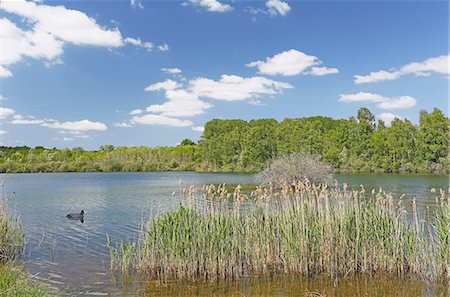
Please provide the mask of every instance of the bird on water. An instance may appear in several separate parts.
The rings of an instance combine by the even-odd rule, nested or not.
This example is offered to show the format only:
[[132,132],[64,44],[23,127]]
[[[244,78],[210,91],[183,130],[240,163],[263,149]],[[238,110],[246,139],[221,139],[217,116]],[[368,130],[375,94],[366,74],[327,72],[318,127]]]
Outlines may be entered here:
[[69,213],[66,217],[71,220],[80,220],[83,224],[84,220],[84,210],[80,210],[82,211],[79,213]]

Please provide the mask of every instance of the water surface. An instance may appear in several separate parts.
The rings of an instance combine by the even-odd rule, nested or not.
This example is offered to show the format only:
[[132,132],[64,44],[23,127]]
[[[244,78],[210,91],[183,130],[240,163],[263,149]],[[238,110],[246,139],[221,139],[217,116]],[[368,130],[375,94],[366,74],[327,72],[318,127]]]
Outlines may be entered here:
[[[113,243],[135,238],[141,226],[151,217],[179,206],[178,196],[172,197],[172,193],[193,184],[199,187],[204,184],[216,183],[239,184],[250,184],[254,182],[252,174],[220,174],[181,172],[164,172],[162,173],[66,173],[4,174],[0,176],[4,183],[1,192],[9,197],[10,209],[19,215],[25,228],[28,240],[28,247],[25,259],[31,273],[71,295],[93,296],[131,294],[113,284],[107,272],[109,265],[109,254],[106,245],[106,233]],[[389,175],[337,175],[339,182],[347,182],[351,187],[358,188],[361,183],[369,190],[381,187],[397,196],[404,194],[411,198],[417,197],[418,204],[421,208],[435,203],[436,194],[429,193],[431,188],[443,188],[448,189],[449,181],[447,176]],[[273,291],[274,295],[283,296],[293,296],[289,292],[293,287],[289,285],[288,278],[279,278],[269,282],[280,291]],[[235,292],[235,286],[199,286],[190,294],[208,295],[210,290]],[[193,288],[184,286],[178,287],[176,283],[170,286],[149,286],[151,292],[160,295],[172,294],[171,291],[162,292],[161,288],[174,290],[174,294],[183,295],[182,288]],[[65,214],[82,210],[86,211],[84,223],[68,220]],[[250,293],[260,289],[259,281],[248,281],[240,282],[244,287],[237,287]],[[326,292],[327,296],[340,296],[337,290]],[[430,296],[421,286],[421,293],[412,296]],[[347,280],[358,291],[360,281],[353,283]],[[304,283],[298,280],[290,283]],[[262,283],[265,288],[268,281]]]

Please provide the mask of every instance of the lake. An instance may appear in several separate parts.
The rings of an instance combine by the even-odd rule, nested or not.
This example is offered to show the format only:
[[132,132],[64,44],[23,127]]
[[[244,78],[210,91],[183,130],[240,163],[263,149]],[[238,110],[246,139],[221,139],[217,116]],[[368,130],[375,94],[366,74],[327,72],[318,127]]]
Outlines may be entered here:
[[[119,286],[115,285],[108,273],[109,263],[109,253],[106,243],[106,233],[114,244],[129,239],[135,239],[141,227],[150,217],[179,206],[180,200],[176,197],[171,197],[173,192],[194,184],[198,187],[204,184],[218,183],[237,184],[254,184],[253,175],[247,174],[233,174],[177,172],[147,173],[51,173],[29,174],[1,174],[0,180],[4,181],[2,196],[8,195],[10,210],[19,216],[25,229],[28,241],[27,252],[25,256],[26,266],[32,274],[58,288],[66,295],[100,296],[109,294],[114,295],[132,294]],[[190,295],[209,296],[214,293],[231,296],[240,292],[247,292],[243,295],[257,294],[262,295],[294,296],[302,290],[314,291],[329,296],[350,296],[349,290],[354,290],[356,296],[363,296],[372,280],[363,278],[352,278],[341,280],[337,289],[328,277],[319,277],[312,279],[290,276],[288,277],[275,277],[269,281],[250,278],[236,283],[229,284],[192,286],[188,287],[175,283],[169,286],[161,286],[154,283],[146,284],[143,290],[153,295]],[[430,189],[449,188],[449,180],[447,176],[414,175],[385,175],[341,174],[337,176],[338,182],[345,182],[355,189],[364,184],[367,191],[381,187],[386,191],[393,193],[396,198],[405,193],[408,199],[416,196],[420,210],[433,205],[437,194],[430,193]],[[441,294],[441,290],[446,297],[446,289],[442,288],[437,291],[430,291],[422,284],[412,281],[381,278],[372,289],[395,286],[399,290],[414,290],[405,292],[404,296],[428,296]],[[83,209],[86,213],[84,222],[67,220],[66,215],[72,212],[78,212]],[[394,294],[370,291],[368,296],[399,296]]]

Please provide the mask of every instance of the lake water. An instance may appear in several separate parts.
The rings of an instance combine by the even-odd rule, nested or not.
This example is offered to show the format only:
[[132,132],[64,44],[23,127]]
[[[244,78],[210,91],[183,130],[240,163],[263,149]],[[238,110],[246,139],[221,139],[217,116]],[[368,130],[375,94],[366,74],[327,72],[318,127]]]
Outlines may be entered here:
[[[19,215],[27,235],[28,247],[25,259],[27,267],[32,274],[58,288],[65,294],[78,296],[126,295],[131,293],[114,284],[107,272],[109,265],[109,252],[105,242],[107,233],[113,243],[135,238],[140,227],[151,217],[178,206],[180,201],[171,194],[194,183],[198,187],[204,184],[218,183],[237,184],[254,184],[253,175],[247,174],[222,174],[179,172],[164,172],[162,173],[57,173],[35,174],[0,174],[0,180],[4,181],[4,186],[0,188],[3,196],[8,196],[10,210]],[[313,282],[309,279],[296,279],[291,281],[292,276],[263,281],[247,279],[242,282],[219,286],[181,287],[176,283],[168,287],[148,283],[145,291],[152,295],[194,295],[209,296],[218,292],[222,295],[232,296],[238,292],[248,292],[243,295],[250,295],[261,289],[259,295],[295,296],[291,292],[300,292],[300,286],[308,291],[325,292],[327,296],[345,296],[341,293],[348,287],[359,292],[367,287],[367,280],[355,279],[344,280],[338,287],[342,292],[326,285],[327,280]],[[336,176],[338,180],[356,188],[362,183],[368,191],[381,187],[397,196],[405,193],[409,197],[416,197],[420,208],[434,204],[436,194],[429,193],[431,188],[449,189],[449,181],[447,176],[411,175],[341,175]],[[409,293],[404,296],[430,296],[427,288],[419,284],[412,285],[404,281],[398,281],[397,287],[405,286],[405,290],[420,287],[415,293]],[[78,212],[83,209],[85,213],[85,222],[67,220],[66,213]],[[399,296],[386,294],[376,295],[372,292],[368,296]],[[387,280],[390,285],[396,280]]]

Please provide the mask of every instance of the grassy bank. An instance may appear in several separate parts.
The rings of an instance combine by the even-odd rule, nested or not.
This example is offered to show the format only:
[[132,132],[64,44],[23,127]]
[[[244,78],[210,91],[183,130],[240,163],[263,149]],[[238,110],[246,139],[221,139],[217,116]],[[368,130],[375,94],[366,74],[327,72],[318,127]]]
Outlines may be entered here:
[[6,208],[7,202],[3,196],[0,200],[0,296],[11,297],[35,297],[52,296],[48,287],[32,280],[24,268],[18,265],[18,261],[23,253],[25,244],[25,234],[17,217],[10,215]]
[[327,274],[334,277],[362,273],[366,274],[383,273],[399,276],[412,275],[431,280],[450,280],[449,228],[450,220],[449,196],[444,191],[437,199],[437,210],[428,224],[420,220],[414,200],[409,200],[411,212],[406,211],[406,200],[395,204],[392,196],[381,192],[372,194],[362,191],[349,191],[346,187],[332,188],[311,186],[306,183],[297,183],[293,185],[284,184],[278,191],[270,187],[255,189],[248,197],[238,188],[230,194],[225,187],[206,186],[200,193],[192,188],[185,191],[186,201],[180,208],[151,219],[137,243],[125,243],[111,250],[111,268],[128,274],[132,269],[150,278],[203,280],[234,279],[249,275],[268,275],[276,273],[299,273],[305,275]]

